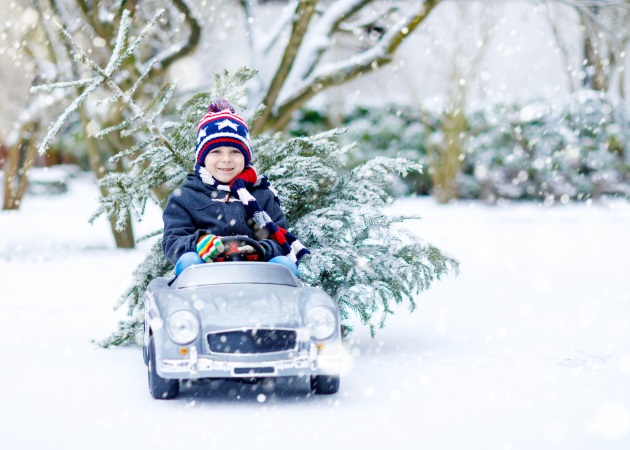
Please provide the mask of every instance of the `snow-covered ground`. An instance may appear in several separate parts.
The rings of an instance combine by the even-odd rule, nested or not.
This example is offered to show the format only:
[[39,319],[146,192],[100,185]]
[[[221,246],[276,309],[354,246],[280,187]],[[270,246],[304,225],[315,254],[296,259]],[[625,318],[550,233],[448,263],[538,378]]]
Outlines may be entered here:
[[[311,396],[304,381],[281,382],[275,388],[224,381],[187,387],[174,401],[154,401],[148,393],[145,368],[138,348],[101,349],[90,342],[111,332],[121,314],[111,310],[149,244],[132,251],[115,250],[105,220],[87,225],[97,191],[87,178],[72,179],[68,195],[26,198],[20,212],[0,212],[0,375],[3,396],[0,402],[0,449],[140,449],[144,448],[265,449],[303,448],[308,449],[625,449],[630,448],[630,298],[628,265],[630,252],[630,204],[621,200],[545,207],[531,203],[489,206],[473,201],[439,207],[430,197],[397,201],[392,211],[421,215],[423,220],[408,222],[411,229],[461,260],[461,276],[443,279],[418,298],[418,310],[411,315],[402,307],[373,341],[361,328],[348,343],[348,364],[337,396]],[[153,208],[138,230],[138,235],[162,226],[158,212]]]

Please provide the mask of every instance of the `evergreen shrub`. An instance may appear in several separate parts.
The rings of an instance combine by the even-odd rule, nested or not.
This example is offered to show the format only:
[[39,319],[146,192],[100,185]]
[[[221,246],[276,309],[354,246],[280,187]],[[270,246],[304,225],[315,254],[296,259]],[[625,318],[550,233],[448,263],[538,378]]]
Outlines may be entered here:
[[630,195],[629,149],[630,125],[628,111],[607,94],[591,91],[581,91],[566,98],[559,103],[533,102],[523,107],[498,105],[470,116],[471,137],[468,141],[462,175],[458,178],[462,196],[493,201],[499,199],[536,199],[551,203],[558,201],[580,200],[599,197],[603,195]]
[[427,119],[420,120],[420,113],[409,106],[390,103],[385,105],[357,105],[349,111],[341,114],[338,120],[332,120],[324,109],[303,107],[291,123],[290,133],[294,135],[307,135],[323,131],[337,125],[345,127],[348,131],[337,138],[344,144],[356,143],[358,145],[343,158],[347,167],[354,167],[375,157],[406,158],[423,166],[424,170],[408,174],[405,178],[397,178],[393,180],[396,188],[392,193],[401,194],[428,194],[431,188],[431,179],[426,170],[428,166],[427,143],[433,140],[436,128],[427,124]]
[[[496,104],[468,115],[468,136],[463,157],[462,171],[457,178],[460,198],[478,198],[492,202],[502,199],[533,199],[553,203],[557,201],[582,200],[608,195],[630,197],[630,114],[627,108],[606,93],[584,90],[555,101],[533,101],[523,106],[517,105]],[[378,108],[356,105],[340,117],[349,132],[342,137],[344,143],[356,142],[360,144],[345,157],[350,167],[377,156],[402,157],[421,163],[426,170],[405,179],[405,189],[396,193],[430,193],[432,187],[429,148],[443,144],[444,136],[438,116],[403,105],[392,104]],[[292,123],[293,133],[311,133],[322,129],[330,121],[323,110],[305,110]]]

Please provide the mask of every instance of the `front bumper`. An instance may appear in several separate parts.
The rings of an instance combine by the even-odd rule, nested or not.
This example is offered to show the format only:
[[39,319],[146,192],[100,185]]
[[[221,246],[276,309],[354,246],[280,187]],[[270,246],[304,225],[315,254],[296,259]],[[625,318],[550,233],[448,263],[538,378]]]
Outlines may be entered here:
[[293,357],[274,359],[272,355],[267,354],[261,355],[259,359],[246,361],[227,361],[214,355],[198,355],[196,348],[192,347],[188,357],[180,359],[158,359],[156,363],[158,376],[168,379],[233,378],[267,377],[321,375],[338,375],[341,365],[341,359],[339,353],[325,354],[319,354],[315,344],[311,344],[308,350],[297,352]]

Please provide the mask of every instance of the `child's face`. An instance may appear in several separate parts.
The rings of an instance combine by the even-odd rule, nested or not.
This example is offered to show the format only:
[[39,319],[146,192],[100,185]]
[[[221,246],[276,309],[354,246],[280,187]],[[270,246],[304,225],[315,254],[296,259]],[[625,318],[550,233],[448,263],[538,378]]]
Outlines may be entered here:
[[204,161],[204,165],[207,171],[217,180],[223,183],[228,183],[231,181],[244,170],[245,159],[243,155],[237,148],[222,146],[213,149],[209,152]]

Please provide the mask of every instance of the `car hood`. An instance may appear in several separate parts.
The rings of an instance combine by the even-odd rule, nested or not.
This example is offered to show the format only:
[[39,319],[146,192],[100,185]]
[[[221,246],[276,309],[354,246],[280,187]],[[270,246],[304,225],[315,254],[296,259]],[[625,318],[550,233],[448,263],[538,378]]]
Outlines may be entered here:
[[302,324],[302,296],[299,288],[273,285],[221,285],[179,290],[175,293],[172,291],[156,296],[156,302],[163,318],[180,309],[188,309],[197,313],[204,329],[217,329],[251,327],[257,328],[266,327],[296,327]]

